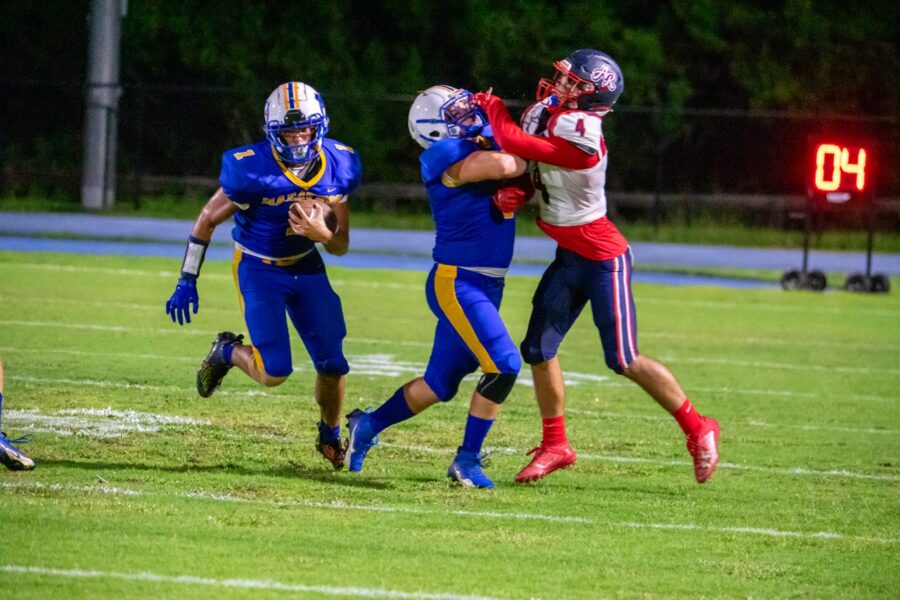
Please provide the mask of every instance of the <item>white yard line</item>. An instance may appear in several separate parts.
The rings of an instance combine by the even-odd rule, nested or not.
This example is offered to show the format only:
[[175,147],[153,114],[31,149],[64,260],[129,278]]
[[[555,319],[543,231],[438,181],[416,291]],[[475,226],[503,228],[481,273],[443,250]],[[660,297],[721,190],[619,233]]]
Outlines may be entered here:
[[[163,386],[147,384],[135,384],[123,382],[84,379],[80,380],[61,378],[42,378],[17,375],[5,377],[6,379],[31,384],[43,385],[43,384],[93,387],[119,389],[128,389],[146,391],[162,391],[192,393],[196,393],[196,387],[170,386]],[[232,391],[226,390],[220,390],[215,393],[233,396],[266,397],[281,395],[287,395],[256,390]]]
[[[81,433],[103,437],[120,437],[129,433],[158,431],[165,426],[210,426],[215,424],[209,421],[171,415],[160,415],[130,410],[98,409],[81,408],[62,410],[50,415],[42,413],[37,409],[8,410],[7,418],[18,430],[48,432],[66,436]],[[900,481],[900,476],[887,474],[883,475],[856,472],[845,469],[812,469],[804,466],[786,467],[768,467],[721,462],[718,468],[775,474],[789,476],[808,476],[835,477],[881,481]],[[586,453],[578,453],[580,459],[619,463],[635,463],[659,466],[691,466],[688,460],[661,460],[636,457],[597,455]],[[408,451],[450,455],[454,449],[423,446],[382,443],[381,446]],[[135,384],[123,384],[113,385],[108,382],[92,382],[102,386],[156,391],[168,389],[155,386],[146,386]],[[521,455],[524,449],[495,447],[489,449],[492,453]],[[86,385],[84,381],[55,380],[59,382],[76,385]],[[264,392],[233,392],[234,395],[260,395]],[[573,412],[596,414],[591,411],[579,411],[572,408]],[[636,418],[658,419],[641,416]],[[17,380],[29,380],[16,376]]]
[[[679,307],[692,307],[715,310],[763,310],[777,312],[834,315],[846,314],[851,311],[855,314],[864,314],[897,318],[900,314],[895,310],[856,306],[846,309],[823,306],[818,307],[796,306],[786,303],[761,302],[739,304],[725,301],[683,300],[673,300],[663,297],[656,297],[646,294],[638,294],[637,304],[673,304]],[[124,276],[145,276],[177,278],[177,271],[165,271],[66,265],[60,265],[48,263],[15,263],[3,263],[0,268],[7,268],[11,267],[29,270],[40,270],[57,272],[110,274]],[[375,282],[363,279],[345,278],[334,278],[331,283],[340,286],[354,286],[381,289],[401,289],[419,292],[423,285],[399,283]],[[209,272],[203,275],[204,280],[233,281],[233,276]]]
[[171,576],[147,572],[120,572],[71,569],[61,569],[37,566],[13,565],[0,565],[0,571],[12,574],[83,579],[111,579],[179,585],[201,585],[211,587],[253,590],[262,590],[297,593],[310,593],[342,597],[385,598],[438,600],[494,600],[494,597],[466,595],[452,593],[408,592],[380,588],[348,587],[283,583],[271,580],[237,579],[217,579],[188,575]]
[[[51,263],[20,263],[3,263],[0,267],[20,267],[29,271],[40,270],[56,272],[73,273],[93,273],[109,275],[132,276],[147,276],[176,278],[179,274],[174,271],[161,271],[134,269],[99,267],[94,267],[70,265],[62,265]],[[226,280],[226,276],[219,276],[212,274],[204,274],[204,279],[210,276]]]
[[851,373],[900,375],[900,369],[884,368],[854,367],[812,364],[795,364],[780,362],[748,361],[690,356],[692,357],[662,356],[659,359],[666,363],[710,364],[745,367],[761,369],[773,369],[843,373]]
[[786,303],[778,303],[754,302],[740,303],[721,301],[676,300],[665,298],[654,298],[641,296],[636,301],[637,305],[646,304],[661,304],[674,305],[680,308],[689,307],[708,309],[732,311],[738,310],[742,311],[759,310],[778,312],[812,314],[840,315],[849,313],[896,318],[900,317],[900,312],[895,310],[856,306],[846,309],[821,306],[815,307],[797,306]]
[[[746,465],[736,463],[720,462],[718,466],[719,470],[735,470],[759,472],[790,476],[796,475],[830,477],[838,477],[855,479],[896,482],[900,481],[900,475],[881,475],[855,472],[843,469],[820,470],[803,467],[769,467]],[[667,461],[634,457],[628,457],[590,454],[586,453],[578,453],[578,459],[595,460],[605,462],[646,464],[656,466],[691,466],[692,462],[685,460],[671,460]]]
[[[350,356],[351,367],[355,357],[363,370],[355,374],[382,376],[417,375],[423,371],[425,362],[398,361],[388,354]],[[767,397],[780,397],[818,399],[828,395],[818,392],[795,392],[783,390],[755,389],[744,388],[692,386],[690,391],[713,394],[744,395]],[[638,389],[632,382],[624,381],[605,375],[569,371],[565,373],[567,385],[578,385],[584,383],[592,383],[604,387]],[[120,332],[130,329],[118,326],[81,325],[75,324],[60,324],[49,322],[20,322],[28,325],[65,328],[106,330]],[[894,402],[899,398],[894,396],[847,394],[839,394],[841,399],[857,401]],[[171,329],[153,330],[145,333],[161,334],[186,333],[213,337],[218,333],[211,330],[189,329]],[[384,340],[379,340],[364,338],[346,338],[347,343],[384,344]],[[139,358],[166,358],[160,355],[117,353],[108,353],[112,356],[127,356]],[[533,387],[533,382],[527,370],[518,379],[517,384]],[[389,342],[393,345],[405,345],[421,347],[431,347],[430,343],[407,341],[409,342]],[[302,372],[311,369],[307,363],[301,363],[293,366],[296,371]],[[871,370],[871,373],[882,373],[894,371],[893,369]],[[75,355],[82,350],[55,350]],[[171,356],[169,360],[188,360],[183,356]],[[404,368],[388,367],[391,360]],[[0,325],[11,322],[12,321],[0,321]],[[3,347],[4,351],[11,351],[10,347]],[[383,370],[376,363],[386,365]]]
[[547,515],[531,513],[512,513],[493,511],[449,510],[375,504],[370,505],[354,504],[338,501],[289,500],[283,501],[257,499],[203,491],[174,493],[144,493],[138,490],[108,486],[69,486],[61,484],[46,484],[39,482],[0,482],[0,488],[42,492],[64,492],[90,493],[107,495],[183,497],[190,499],[217,502],[253,504],[281,507],[300,507],[330,510],[340,510],[428,516],[450,516],[515,521],[540,521],[632,529],[651,529],[681,531],[705,531],[717,534],[726,533],[730,534],[807,539],[844,540],[869,543],[896,544],[900,539],[850,535],[834,532],[804,532],[764,528],[702,525],[691,523],[661,523],[626,521],[622,522],[611,522],[584,516]]
[[[894,475],[880,475],[855,472],[843,469],[820,470],[803,467],[766,467],[719,462],[718,469],[752,471],[791,476],[795,475],[833,477],[883,481],[900,481],[900,476]],[[577,458],[584,460],[594,460],[604,462],[646,464],[656,466],[691,466],[692,462],[685,460],[662,460],[633,457],[601,455],[577,452]],[[419,445],[411,445],[393,444],[382,442],[379,446],[409,451],[438,454],[452,455],[455,450],[451,448],[438,448]],[[519,455],[524,455],[524,449],[502,447],[486,447],[488,454]]]
[[[24,383],[38,385],[60,385],[123,389],[135,389],[145,391],[165,391],[192,394],[196,388],[185,386],[163,386],[99,380],[58,378],[43,378],[15,375],[6,379]],[[774,429],[793,429],[805,431],[827,431],[872,434],[898,434],[900,431],[873,427],[863,428],[839,427],[811,424],[789,425],[768,423],[752,420],[738,425]],[[405,373],[418,373],[417,364],[410,363],[388,369],[381,367],[377,358],[371,360],[351,357],[350,362],[356,374],[384,376],[399,376]],[[618,418],[663,421],[671,421],[671,417],[662,415],[639,415],[574,408],[570,407],[566,409],[569,413],[601,418]],[[289,396],[278,391],[248,390],[242,391],[220,390],[216,393],[228,396],[262,397]],[[168,357],[160,355],[129,355],[144,358],[162,358],[187,362],[193,360],[186,357]],[[58,350],[47,350],[47,352],[69,353],[91,355],[103,355],[107,353]],[[307,365],[296,365],[295,370],[299,372],[310,371]],[[747,395],[755,391],[743,390]],[[768,395],[769,391],[756,391]],[[632,384],[626,384],[622,386],[631,388]],[[528,381],[522,381],[522,385],[528,385]]]
[[[882,429],[873,427],[861,428],[808,424],[796,424],[798,425],[768,423],[756,420],[733,422],[736,427],[756,427],[768,429],[792,429],[804,431],[823,431],[849,433],[876,434],[882,434],[895,435],[900,434],[900,430]],[[644,420],[656,421],[670,423],[674,421],[670,415],[644,415],[582,409],[567,407],[565,411],[569,414],[574,414],[597,418]]]
[[[811,347],[867,350],[892,352],[896,351],[896,345],[861,342],[849,342],[843,341],[833,342],[823,341],[815,342],[800,338],[782,338],[773,336],[764,338],[753,337],[735,338],[728,337],[728,342],[737,342],[747,345],[778,346],[799,346],[805,349]],[[176,277],[178,273],[166,271],[142,271],[131,269],[118,269],[66,266],[48,264],[14,263],[32,268],[68,272],[93,272],[118,275],[131,275]],[[667,332],[649,331],[640,331],[640,337],[686,340],[693,342],[716,342],[723,338]],[[830,315],[843,313],[837,309],[820,309],[769,304],[741,305],[741,308],[769,308],[773,310],[801,311],[805,313],[818,311]],[[391,289],[397,288],[404,289],[408,288],[419,290],[421,286],[349,280],[334,280],[342,284]],[[737,304],[728,302],[678,301],[679,306],[692,305],[711,308],[718,307],[732,310],[737,308]],[[233,277],[211,273],[204,275],[204,280],[231,281]],[[896,317],[900,312],[889,310],[868,309],[874,315]],[[674,302],[664,299],[655,299],[641,298],[639,303],[663,303]],[[154,330],[154,332],[169,333],[183,329]],[[53,322],[52,326],[64,328],[66,324]],[[162,304],[149,308],[162,311]],[[855,315],[860,312],[859,306],[852,309]],[[54,299],[42,299],[41,302],[54,302]],[[94,302],[90,305],[100,306],[105,303]],[[145,305],[132,305],[141,308],[150,307]],[[118,303],[107,303],[111,306],[118,306]],[[224,311],[224,309],[207,309],[206,310]],[[14,300],[14,298],[3,296],[4,299]],[[379,343],[385,343],[385,340],[375,340]],[[28,322],[17,322],[23,325]],[[8,322],[0,321],[0,325]]]
[[[824,398],[838,398],[842,400],[880,402],[896,402],[900,400],[900,396],[864,395],[823,392],[797,392],[782,390],[735,388],[725,386],[721,387],[690,386],[688,392],[692,397],[696,391],[708,394],[745,395],[764,397],[802,398],[820,400]],[[610,388],[622,388],[640,390],[634,383],[618,379],[605,382],[598,382],[598,386]]]
[[646,337],[660,339],[672,339],[705,345],[726,341],[730,344],[735,343],[746,345],[769,347],[796,346],[804,350],[811,348],[826,348],[842,350],[852,349],[857,350],[896,352],[896,344],[840,341],[833,342],[829,341],[813,341],[800,336],[795,338],[769,337],[723,337],[701,336],[690,333],[679,333],[639,330],[639,337]]

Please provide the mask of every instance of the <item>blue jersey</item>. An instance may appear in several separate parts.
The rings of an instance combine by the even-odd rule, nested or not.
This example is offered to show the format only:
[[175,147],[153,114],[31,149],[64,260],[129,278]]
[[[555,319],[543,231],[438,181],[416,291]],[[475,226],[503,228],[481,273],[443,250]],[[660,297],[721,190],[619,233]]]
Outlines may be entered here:
[[288,214],[292,203],[315,196],[334,205],[358,187],[361,177],[361,163],[355,149],[325,137],[319,154],[319,166],[306,175],[305,180],[294,175],[275,153],[270,143],[266,141],[229,150],[223,154],[220,183],[229,199],[239,207],[234,217],[233,239],[246,249],[267,257],[278,258],[300,255],[314,247],[314,242],[305,237],[294,234],[289,225]]
[[499,185],[498,181],[490,180],[474,183],[456,184],[444,175],[447,168],[480,149],[473,141],[448,139],[435,143],[424,151],[420,158],[422,178],[428,194],[436,230],[436,238],[432,256],[437,263],[466,267],[481,267],[508,268],[512,258],[515,232],[515,217],[506,218],[494,205],[491,197]]

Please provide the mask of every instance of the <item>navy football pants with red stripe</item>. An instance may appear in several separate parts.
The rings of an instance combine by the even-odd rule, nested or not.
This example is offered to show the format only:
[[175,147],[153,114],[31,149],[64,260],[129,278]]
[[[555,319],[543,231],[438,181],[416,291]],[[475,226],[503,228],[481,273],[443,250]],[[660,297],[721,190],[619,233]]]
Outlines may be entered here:
[[560,344],[588,301],[590,301],[593,320],[600,334],[606,365],[620,375],[639,354],[637,347],[636,317],[631,289],[632,253],[630,247],[621,256],[608,260],[591,260],[558,246],[555,259],[544,273],[533,297],[533,309],[525,339],[521,345],[522,356],[527,363],[534,364],[549,360],[556,356]]

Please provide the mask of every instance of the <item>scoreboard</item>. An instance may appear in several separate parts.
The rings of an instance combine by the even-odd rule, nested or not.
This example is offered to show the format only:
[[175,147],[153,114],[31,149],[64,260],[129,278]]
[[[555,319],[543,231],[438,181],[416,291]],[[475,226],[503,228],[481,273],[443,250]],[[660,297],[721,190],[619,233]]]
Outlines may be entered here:
[[873,186],[873,172],[876,160],[873,143],[866,139],[847,140],[820,136],[812,138],[809,147],[809,173],[807,190],[809,198],[820,205],[860,204],[871,198]]

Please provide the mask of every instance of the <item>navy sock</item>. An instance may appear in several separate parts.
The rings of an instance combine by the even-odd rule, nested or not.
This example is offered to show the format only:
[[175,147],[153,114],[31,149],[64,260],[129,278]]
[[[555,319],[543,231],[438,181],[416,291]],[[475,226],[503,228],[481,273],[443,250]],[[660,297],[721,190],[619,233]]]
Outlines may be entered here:
[[3,396],[2,392],[0,392],[0,425],[2,425],[2,404]]
[[390,426],[408,419],[415,415],[408,405],[404,397],[403,387],[400,387],[393,395],[373,412],[370,416],[370,425],[376,434]]
[[328,443],[340,439],[340,425],[335,426],[333,427],[329,426],[320,420],[318,427],[323,442]]
[[484,441],[494,421],[493,419],[485,419],[469,414],[467,419],[463,442],[461,449],[470,452],[480,452]]
[[234,365],[232,358],[234,348],[234,344],[229,344],[224,347],[223,352],[223,356],[227,364]]

